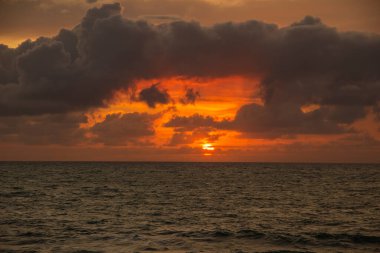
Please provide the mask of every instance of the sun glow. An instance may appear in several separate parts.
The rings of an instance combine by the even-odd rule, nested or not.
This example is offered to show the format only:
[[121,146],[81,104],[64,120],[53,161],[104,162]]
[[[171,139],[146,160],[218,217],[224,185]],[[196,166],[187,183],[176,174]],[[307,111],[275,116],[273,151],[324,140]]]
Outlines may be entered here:
[[216,149],[211,145],[213,144],[207,143],[206,143],[202,145],[202,149],[206,151],[213,151]]
[[206,156],[210,156],[214,154],[212,153],[215,149],[213,145],[209,143],[205,143],[202,145],[202,149],[206,152],[202,155]]

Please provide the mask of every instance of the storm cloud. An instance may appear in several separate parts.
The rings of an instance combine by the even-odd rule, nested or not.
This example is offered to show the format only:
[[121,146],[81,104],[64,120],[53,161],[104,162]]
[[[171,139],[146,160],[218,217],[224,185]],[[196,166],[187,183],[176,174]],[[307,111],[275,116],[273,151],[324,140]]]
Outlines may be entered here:
[[35,145],[76,145],[85,142],[85,136],[86,130],[81,128],[80,129],[80,124],[87,122],[87,118],[81,114],[74,113],[70,114],[59,114],[51,115],[29,116],[6,117],[2,117],[0,121],[0,143],[11,143]]
[[159,83],[155,84],[154,84],[149,87],[144,89],[139,92],[138,100],[141,101],[145,102],[149,107],[154,108],[155,108],[157,104],[167,104],[171,102],[170,96],[167,90],[160,89],[159,84]]
[[199,128],[215,128],[218,126],[219,122],[212,117],[210,116],[206,116],[198,114],[194,114],[191,116],[179,116],[177,115],[172,117],[169,121],[164,124],[165,127],[176,128],[178,132],[179,131],[190,131]]
[[[90,9],[80,23],[73,30],[62,29],[55,37],[23,42],[16,50],[0,45],[0,116],[36,115],[77,112],[99,107],[104,107],[117,91],[132,89],[138,80],[175,77],[188,78],[209,78],[235,76],[254,78],[260,77],[260,94],[264,104],[248,104],[241,107],[228,125],[223,127],[245,132],[266,132],[272,135],[319,133],[341,133],[349,130],[348,125],[366,116],[368,110],[378,111],[380,100],[380,35],[355,32],[340,32],[326,25],[317,18],[308,16],[289,26],[280,28],[276,25],[254,20],[240,23],[229,22],[206,27],[196,22],[176,21],[155,26],[144,21],[132,21],[121,17],[121,5],[116,3]],[[150,107],[170,103],[168,92],[153,86],[140,92],[139,98]],[[318,109],[307,113],[302,112],[301,107],[312,104],[320,105]],[[198,95],[193,91],[188,97],[187,103],[193,103]]]
[[195,104],[196,100],[200,98],[200,92],[191,88],[187,87],[184,96],[180,99],[180,103],[185,104],[183,105],[191,104]]
[[89,129],[89,132],[95,136],[90,140],[95,143],[101,143],[105,145],[114,146],[121,146],[130,143],[137,145],[147,144],[141,141],[141,137],[152,137],[155,133],[153,125],[154,120],[157,119],[158,115],[153,115],[145,113],[127,113],[125,114],[111,114],[106,116],[105,120],[96,124]]
[[109,146],[121,146],[129,144],[138,145],[147,145],[150,143],[142,139],[145,137],[151,137],[155,134],[154,125],[154,121],[161,116],[158,114],[136,113],[122,113],[107,114],[103,121],[97,122],[90,126],[81,127],[82,124],[88,125],[88,117],[80,113],[73,113],[32,116],[22,116],[2,117],[0,124],[0,141],[3,143],[13,143],[35,145],[58,145],[69,146],[78,145],[97,144]]

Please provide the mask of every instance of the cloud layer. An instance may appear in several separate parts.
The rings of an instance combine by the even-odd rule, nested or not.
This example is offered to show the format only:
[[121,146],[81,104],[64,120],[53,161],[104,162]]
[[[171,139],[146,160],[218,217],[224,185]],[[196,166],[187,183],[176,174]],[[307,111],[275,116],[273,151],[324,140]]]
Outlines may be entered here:
[[[233,119],[220,121],[197,114],[190,117],[175,117],[164,125],[176,129],[176,136],[171,143],[189,142],[196,134],[183,136],[183,132],[195,130],[205,137],[210,137],[207,129],[235,130],[249,136],[261,138],[272,138],[302,134],[335,134],[352,132],[351,124],[364,117],[371,111],[379,116],[380,100],[380,35],[355,32],[340,32],[326,25],[317,18],[309,16],[289,26],[280,28],[276,25],[254,20],[238,23],[228,22],[205,27],[196,22],[178,21],[156,25],[141,21],[129,20],[121,17],[121,5],[116,3],[90,9],[79,24],[70,30],[64,28],[54,37],[26,41],[17,48],[12,49],[0,44],[0,117],[6,122],[18,116],[23,119],[34,116],[43,121],[50,117],[66,117],[100,107],[106,107],[116,92],[132,90],[139,80],[145,80],[178,77],[186,79],[198,78],[207,79],[234,76],[258,79],[262,104],[252,103],[241,106]],[[151,127],[154,117],[147,114],[114,114],[106,117],[104,121],[94,126],[91,131],[96,135],[95,142],[112,145],[130,142],[133,136],[150,136],[155,133]],[[172,101],[168,91],[155,84],[140,91],[137,98],[153,109],[158,104],[167,104]],[[6,133],[28,133],[36,130],[40,121],[32,124],[13,122],[13,128],[7,123],[1,125],[4,138],[11,138]],[[184,104],[194,104],[201,94],[189,87],[180,102]],[[315,110],[305,111],[301,108],[316,105]],[[82,135],[82,130],[62,134]]]

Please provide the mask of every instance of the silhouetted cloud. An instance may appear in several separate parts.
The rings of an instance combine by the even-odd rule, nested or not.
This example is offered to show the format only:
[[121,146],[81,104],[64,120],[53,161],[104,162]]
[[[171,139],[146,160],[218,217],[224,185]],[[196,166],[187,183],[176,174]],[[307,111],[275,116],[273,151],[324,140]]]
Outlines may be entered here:
[[308,112],[304,112],[295,104],[290,102],[286,104],[282,103],[279,105],[269,105],[265,106],[252,103],[243,106],[238,110],[234,119],[228,119],[218,120],[210,116],[196,114],[189,116],[175,116],[163,125],[166,127],[174,128],[178,131],[189,131],[206,127],[223,130],[231,130],[244,133],[244,137],[255,138],[268,138],[291,137],[300,134],[337,134],[353,132],[354,131],[349,125],[359,118],[363,118],[367,113],[360,107],[353,106],[349,107],[334,106],[322,107],[313,111]]
[[347,115],[345,109],[341,113],[337,107],[325,107],[306,113],[302,112],[298,105],[290,102],[277,105],[268,105],[264,106],[255,104],[250,104],[242,106],[238,111],[234,119],[224,126],[228,129],[235,130],[240,132],[247,133],[246,137],[267,138],[289,137],[298,134],[336,134],[354,131],[347,126],[341,125],[345,123],[351,123],[352,118],[362,118],[365,114],[360,111],[358,113],[355,107],[352,107],[354,114]]
[[96,136],[90,140],[95,143],[101,143],[105,145],[121,146],[125,145],[129,143],[138,144],[143,144],[141,137],[153,136],[155,132],[153,125],[155,119],[157,119],[158,115],[153,115],[145,113],[129,113],[125,114],[111,114],[106,116],[105,120],[101,122],[96,124],[88,130]]
[[195,115],[187,116],[175,116],[173,117],[167,122],[163,125],[166,127],[176,128],[178,132],[179,130],[186,131],[192,130],[203,127],[207,127],[216,128],[219,122],[214,119],[214,118],[210,116],[206,116],[198,114],[193,114]]
[[200,99],[200,92],[195,90],[192,88],[186,88],[186,91],[184,97],[180,99],[180,102],[185,105],[190,104],[195,104],[196,101],[199,97]]
[[23,116],[3,117],[0,123],[0,141],[4,143],[16,143],[38,145],[48,145],[52,144],[63,145],[98,144],[103,144],[109,146],[125,146],[129,144],[138,145],[146,145],[150,143],[141,139],[144,137],[151,137],[155,134],[154,127],[154,121],[161,116],[157,114],[138,113],[114,114],[107,115],[103,121],[97,123],[90,127],[81,127],[81,124],[88,124],[87,117],[79,113],[30,116]]
[[167,104],[171,102],[170,96],[167,91],[159,88],[159,83],[155,84],[153,84],[149,87],[144,89],[139,92],[138,100],[145,102],[149,107],[154,108],[155,108],[157,104]]
[[[121,5],[117,3],[90,9],[80,23],[71,30],[61,30],[56,37],[23,42],[16,50],[0,45],[0,116],[31,115],[40,115],[48,113],[67,113],[105,106],[117,90],[129,90],[137,80],[170,77],[195,78],[208,78],[232,76],[261,77],[260,88],[263,105],[249,104],[242,106],[232,121],[218,127],[245,132],[267,133],[271,136],[305,133],[340,133],[348,131],[349,124],[364,117],[368,108],[377,111],[380,100],[380,35],[353,32],[340,32],[324,24],[317,18],[309,16],[287,27],[279,28],[275,25],[253,20],[240,23],[226,23],[205,27],[196,22],[177,21],[156,26],[143,21],[126,20],[121,15]],[[156,84],[140,92],[139,98],[151,107],[171,102],[167,90],[160,90]],[[321,108],[304,114],[300,107],[315,103]],[[197,93],[191,90],[186,96],[188,102],[196,101]],[[201,119],[211,124],[212,119]]]
[[142,15],[144,16],[139,16],[140,19],[143,19],[155,22],[155,21],[164,22],[169,22],[178,21],[182,19],[178,16],[174,15]]
[[131,86],[133,79],[143,76],[140,72],[144,70],[144,65],[148,65],[145,60],[141,58],[145,43],[150,43],[150,39],[146,37],[150,29],[146,23],[135,23],[123,20],[120,15],[121,8],[120,4],[108,4],[101,7],[90,9],[80,24],[71,31],[63,30],[54,38],[41,38],[34,42],[27,41],[20,45],[17,49],[1,48],[2,61],[6,62],[1,78],[6,80],[0,84],[0,115],[27,115],[49,113],[59,113],[82,110],[93,107],[104,106],[107,100],[112,97],[115,91],[121,89],[126,89]]
[[[376,106],[374,106],[373,111],[375,115],[377,120],[380,121],[380,103]],[[380,132],[380,128],[379,126],[379,130]]]
[[185,145],[191,144],[197,141],[201,141],[211,143],[216,141],[223,135],[219,133],[214,133],[212,132],[216,129],[205,127],[200,127],[190,132],[186,131],[183,131],[183,129],[177,129],[177,130],[172,136],[168,144],[168,146],[172,146]]
[[65,145],[74,145],[85,142],[85,130],[80,128],[80,124],[87,122],[87,118],[81,114],[58,114],[54,115],[29,116],[9,117],[3,117],[0,121],[0,141],[3,143],[19,143],[37,145],[48,145],[52,144]]

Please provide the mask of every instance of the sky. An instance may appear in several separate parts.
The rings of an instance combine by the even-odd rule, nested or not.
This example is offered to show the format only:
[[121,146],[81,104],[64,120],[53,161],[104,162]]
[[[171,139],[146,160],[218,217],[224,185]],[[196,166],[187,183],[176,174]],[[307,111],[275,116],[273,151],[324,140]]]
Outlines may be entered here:
[[94,0],[0,0],[0,160],[165,161],[229,161],[276,162],[380,162],[380,16],[377,11],[380,7],[378,0],[238,0],[234,1],[212,0],[131,0],[118,2]]

